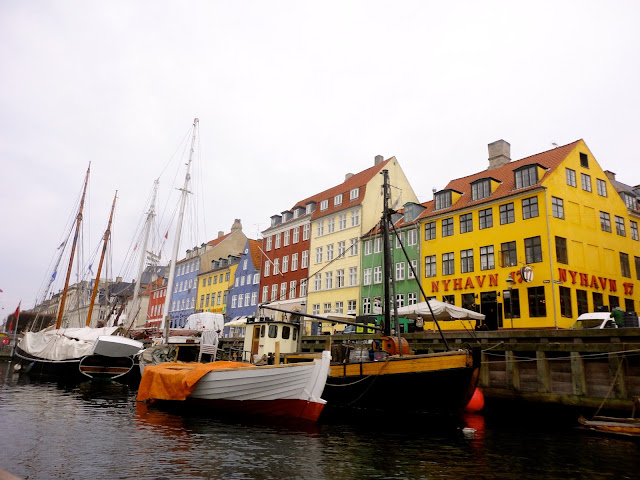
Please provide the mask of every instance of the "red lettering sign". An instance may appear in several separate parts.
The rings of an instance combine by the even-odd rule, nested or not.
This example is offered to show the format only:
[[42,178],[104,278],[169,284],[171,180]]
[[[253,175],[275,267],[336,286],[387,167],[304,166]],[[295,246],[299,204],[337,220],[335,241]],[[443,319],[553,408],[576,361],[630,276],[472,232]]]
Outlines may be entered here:
[[456,290],[461,290],[462,288],[462,279],[460,278],[458,278],[453,280],[453,289]]
[[431,284],[431,291],[432,293],[440,291],[439,290],[439,282],[437,281],[432,281]]
[[489,274],[489,287],[498,285],[498,274]]

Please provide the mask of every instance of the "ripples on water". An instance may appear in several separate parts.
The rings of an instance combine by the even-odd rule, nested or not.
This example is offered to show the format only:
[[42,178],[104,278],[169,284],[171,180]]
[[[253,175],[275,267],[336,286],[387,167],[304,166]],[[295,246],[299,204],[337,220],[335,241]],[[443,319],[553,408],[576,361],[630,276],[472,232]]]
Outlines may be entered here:
[[[572,422],[529,421],[492,412],[486,418],[479,416],[441,420],[415,418],[408,420],[400,415],[359,417],[329,416],[316,426],[278,425],[234,418],[202,417],[192,412],[172,412],[135,403],[135,389],[119,383],[96,384],[86,383],[67,387],[13,374],[7,362],[0,362],[0,467],[24,479],[274,479],[525,479],[640,479],[639,441],[591,436],[574,430]],[[466,433],[465,428],[475,428],[475,438]]]

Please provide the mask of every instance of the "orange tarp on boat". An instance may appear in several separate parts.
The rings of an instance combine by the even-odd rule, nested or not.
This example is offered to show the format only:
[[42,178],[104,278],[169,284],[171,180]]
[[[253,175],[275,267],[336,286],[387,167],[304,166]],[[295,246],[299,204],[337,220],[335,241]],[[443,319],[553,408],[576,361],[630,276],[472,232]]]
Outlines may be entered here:
[[145,367],[138,390],[137,401],[145,401],[150,399],[167,400],[185,400],[188,395],[193,392],[196,384],[204,375],[213,370],[235,368],[255,367],[252,364],[227,361],[218,361],[210,363],[166,363]]

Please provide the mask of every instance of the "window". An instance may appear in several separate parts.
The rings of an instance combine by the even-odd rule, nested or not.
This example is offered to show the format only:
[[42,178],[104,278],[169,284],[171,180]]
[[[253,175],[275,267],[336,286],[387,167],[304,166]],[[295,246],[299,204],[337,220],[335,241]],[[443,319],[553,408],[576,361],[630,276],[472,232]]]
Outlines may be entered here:
[[292,234],[294,244],[299,242],[299,234],[300,230],[299,227],[295,227],[293,230],[293,236]]
[[365,268],[363,271],[363,284],[366,285],[371,285],[372,279],[372,268]]
[[425,240],[431,240],[436,238],[436,226],[435,222],[427,222],[424,227],[425,231]]
[[345,254],[346,248],[346,241],[341,241],[337,243],[337,252],[338,258],[342,258]]
[[327,210],[328,206],[328,200],[322,200],[320,204],[320,211],[322,211]]
[[356,304],[356,300],[349,300],[347,304],[347,314],[350,314],[355,315],[357,306]]
[[636,271],[636,279],[640,280],[640,257],[636,256],[634,256],[635,265]]
[[631,238],[634,240],[638,241],[639,239],[639,235],[638,226],[637,222],[630,220],[630,224]]
[[358,254],[358,238],[351,238],[350,241],[349,252],[349,256],[353,256]]
[[537,173],[537,167],[534,165],[528,166],[517,169],[514,173],[515,175],[515,188],[518,189],[534,185],[538,182]]
[[313,304],[312,307],[312,314],[317,315],[321,314],[320,313],[320,304]]
[[602,294],[597,292],[593,292],[592,294],[593,302],[593,311],[597,312],[602,310],[600,309],[602,309],[604,305],[603,300],[603,296]]
[[305,297],[307,293],[307,279],[301,279],[300,281],[300,285],[299,296],[301,297]]
[[262,301],[263,303],[268,301],[268,286],[264,286],[262,292]]
[[555,197],[552,197],[552,213],[553,217],[561,219],[564,219],[564,211],[563,200],[559,198]]
[[528,287],[528,293],[529,313],[530,317],[546,317],[546,305],[544,287],[541,286],[537,287]]
[[338,230],[343,230],[347,228],[347,217],[346,213],[343,213],[339,215],[338,220],[339,218],[338,226]]
[[357,209],[355,209],[351,211],[351,225],[352,227],[360,225],[359,224],[359,210]]
[[324,235],[324,220],[322,220],[317,223],[317,237]]
[[635,197],[626,192],[621,192],[621,195],[625,202],[625,204],[629,209],[636,210],[638,207],[637,201]]
[[343,196],[342,194],[339,194],[334,197],[334,205],[336,205],[337,206],[342,204],[342,200]]
[[266,248],[265,246],[266,251],[270,251],[272,247],[272,238],[270,235],[266,240]]
[[412,229],[407,231],[407,245],[409,246],[416,245],[418,241],[418,231],[414,229]]
[[268,337],[271,338],[277,338],[278,330],[278,326],[276,325],[269,325],[268,330]]
[[283,244],[284,246],[288,246],[290,243],[290,230],[288,230],[283,233],[284,238],[283,239]]
[[460,234],[470,232],[474,231],[473,230],[473,226],[472,215],[473,214],[470,213],[466,214],[460,215]]
[[372,241],[370,240],[368,240],[364,242],[364,255],[370,255],[372,252]]
[[613,310],[614,308],[619,307],[619,296],[609,295],[608,300],[609,298],[609,310]]
[[382,268],[381,266],[377,266],[375,267],[374,268],[374,284],[378,284],[382,283]]
[[315,291],[320,291],[322,287],[322,277],[320,273],[314,275],[314,285]]
[[445,304],[446,303],[453,305],[455,304],[455,296],[453,295],[443,295],[442,300]]
[[274,284],[272,285],[271,300],[273,301],[277,300],[277,296],[278,284]]
[[296,295],[297,281],[293,280],[294,281],[290,281],[289,288],[289,298],[291,299],[296,298]]
[[435,195],[435,205],[434,210],[439,210],[447,208],[452,205],[452,192],[448,190],[449,191],[440,192]]
[[572,312],[571,295],[571,291],[568,287],[559,286],[560,306],[560,311],[562,317],[572,318],[573,316]]
[[356,200],[359,196],[359,187],[350,190],[350,201]]
[[273,273],[274,275],[278,275],[279,273],[279,260],[280,259],[276,258],[273,263]]
[[577,185],[576,180],[576,174],[575,170],[570,169],[566,167],[566,181],[567,185],[574,187],[578,186]]
[[396,272],[395,278],[397,281],[404,280],[405,278],[405,263],[403,262],[399,262],[395,264],[395,274]]
[[442,235],[443,237],[452,236],[453,234],[453,217],[442,220]]
[[335,229],[335,219],[336,218],[332,217],[327,220],[327,233],[329,234],[334,233]]
[[611,226],[609,213],[600,211],[600,216],[601,230],[607,232],[611,232]]
[[[240,294],[238,299],[237,306],[239,308],[243,307],[244,303],[244,298],[242,294]],[[232,308],[233,306],[233,297],[232,299]]]
[[411,292],[407,294],[407,304],[409,305],[413,305],[417,304],[417,292]]
[[414,274],[414,270],[417,274],[418,270],[416,269],[418,269],[417,260],[416,261],[415,259],[410,261],[410,268],[408,268],[408,273],[407,278],[412,279],[417,278]]
[[503,302],[504,317],[511,319],[516,318],[520,318],[520,310],[519,289],[509,289],[503,291],[504,304]]
[[491,181],[488,179],[482,179],[484,180],[479,180],[471,184],[472,190],[472,201],[474,201],[489,197],[491,193]]
[[480,262],[481,270],[495,269],[494,246],[492,245],[488,246],[480,247]]
[[379,237],[374,240],[374,253],[380,253],[382,250],[382,239]]
[[502,259],[501,264],[502,267],[512,267],[518,265],[517,256],[517,249],[515,240],[510,242],[506,242],[501,244],[501,255]]
[[581,167],[587,168],[589,167],[588,158],[587,154],[583,153],[580,153],[580,163]]
[[273,248],[280,248],[280,240],[281,238],[280,233],[279,233],[274,236],[275,238],[275,247]]
[[358,282],[357,275],[357,267],[350,267],[349,270],[349,286],[357,286],[357,280]]
[[294,253],[291,257],[291,271],[296,271],[298,268],[298,253]]
[[305,224],[303,227],[303,241],[309,240],[310,234],[310,224]]
[[479,229],[484,229],[493,227],[492,209],[490,208],[488,209],[480,210],[479,213]]
[[345,274],[344,269],[340,269],[336,271],[336,288],[340,288],[345,286]]
[[535,263],[542,262],[542,257],[541,240],[539,235],[535,237],[525,238],[525,251],[526,263]]
[[578,310],[577,312],[578,316],[584,313],[588,313],[589,311],[588,307],[587,292],[583,290],[576,290],[577,304]]
[[425,256],[425,278],[431,277],[435,277],[437,273],[436,262],[436,258],[435,254],[430,256]]
[[363,303],[362,312],[364,314],[370,314],[371,312],[371,307],[370,298],[364,298],[362,299]]
[[316,257],[315,262],[316,264],[321,263],[322,263],[323,251],[323,247],[317,247],[316,250]]
[[283,256],[282,261],[282,273],[284,273],[288,272],[289,260],[288,254],[287,256]]
[[327,248],[326,255],[327,261],[332,261],[334,258],[334,245],[332,244],[328,245],[327,244]]
[[442,254],[442,275],[450,275],[455,274],[454,252],[450,252]]
[[302,252],[301,267],[302,268],[307,268],[309,259],[308,260],[309,255],[309,252],[310,251],[306,250]]
[[401,248],[404,244],[405,243],[404,238],[404,232],[398,232],[396,236],[395,244],[395,248]]
[[592,190],[591,183],[591,178],[588,174],[581,173],[581,185],[583,190],[589,192],[593,191]]
[[538,204],[537,197],[527,198],[522,200],[523,219],[526,219],[538,217]]
[[616,233],[621,236],[626,236],[625,225],[623,217],[615,216]]
[[502,205],[499,207],[500,211],[500,223],[501,225],[515,222],[514,210],[514,206],[513,202],[508,204]]
[[461,250],[461,273],[468,273],[474,271],[474,258],[473,249]]
[[253,284],[258,284],[260,279],[260,274],[258,273],[254,273],[253,280]]
[[598,196],[599,195],[605,197],[607,196],[606,182],[604,180],[600,179],[596,179],[597,189]]
[[404,306],[404,294],[396,294],[396,307],[399,308]]
[[[232,296],[231,308],[236,308],[237,304],[237,296],[235,295]],[[241,297],[241,302],[242,304],[242,295]],[[243,305],[239,305],[241,306]]]
[[251,305],[254,306],[257,304],[257,299],[258,293],[257,291],[253,291],[251,294]]
[[568,264],[568,256],[566,238],[555,236],[556,254],[557,263]]
[[338,313],[344,313],[344,302],[342,301],[336,301],[335,306],[335,312]]
[[628,254],[621,252],[619,254],[620,258],[621,274],[624,277],[631,278],[631,276],[629,258]]

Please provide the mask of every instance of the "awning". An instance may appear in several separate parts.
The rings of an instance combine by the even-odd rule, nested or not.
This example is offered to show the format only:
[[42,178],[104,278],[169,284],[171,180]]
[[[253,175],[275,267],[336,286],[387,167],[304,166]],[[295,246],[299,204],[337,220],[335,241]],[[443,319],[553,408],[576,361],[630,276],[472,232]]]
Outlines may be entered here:
[[223,326],[227,327],[245,327],[247,322],[247,317],[245,316],[241,316],[239,317],[234,317],[234,319]]

